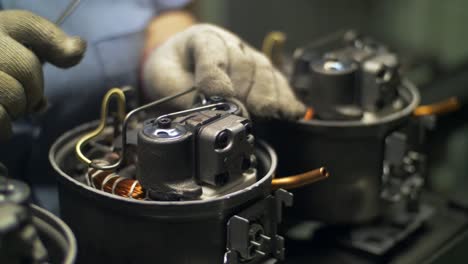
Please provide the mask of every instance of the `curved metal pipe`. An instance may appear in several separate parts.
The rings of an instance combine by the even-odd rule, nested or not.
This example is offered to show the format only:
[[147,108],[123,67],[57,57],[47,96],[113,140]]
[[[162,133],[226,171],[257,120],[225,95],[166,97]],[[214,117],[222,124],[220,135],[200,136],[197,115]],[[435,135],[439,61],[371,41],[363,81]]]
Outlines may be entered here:
[[423,105],[419,106],[415,109],[413,114],[416,116],[439,115],[456,111],[460,109],[461,108],[461,104],[460,100],[456,97],[450,97],[448,99],[431,104],[427,105]]
[[272,189],[274,190],[282,188],[287,189],[294,189],[325,179],[330,175],[328,171],[324,166],[320,168],[316,169],[303,173],[286,177],[276,178],[272,179]]

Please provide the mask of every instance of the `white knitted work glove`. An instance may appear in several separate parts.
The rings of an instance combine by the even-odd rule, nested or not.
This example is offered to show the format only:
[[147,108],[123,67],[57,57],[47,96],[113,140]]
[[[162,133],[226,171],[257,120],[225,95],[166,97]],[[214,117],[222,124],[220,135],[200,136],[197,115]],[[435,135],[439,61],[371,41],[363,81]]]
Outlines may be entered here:
[[19,116],[39,110],[47,103],[43,95],[43,79],[42,62],[46,61],[63,68],[73,66],[80,61],[86,48],[86,42],[79,38],[68,36],[53,23],[28,11],[16,10],[0,11],[0,141],[8,139],[11,134],[11,122]]
[[[305,111],[305,107],[294,95],[286,79],[270,62],[265,56],[244,42],[236,35],[214,25],[197,24],[173,36],[149,55],[144,66],[143,77],[145,94],[152,100],[175,94],[195,85],[205,95],[220,95],[226,97],[236,97],[245,104],[250,113],[259,116],[292,119],[302,117]],[[171,106],[184,110],[192,104],[194,97],[193,93],[173,101]]]

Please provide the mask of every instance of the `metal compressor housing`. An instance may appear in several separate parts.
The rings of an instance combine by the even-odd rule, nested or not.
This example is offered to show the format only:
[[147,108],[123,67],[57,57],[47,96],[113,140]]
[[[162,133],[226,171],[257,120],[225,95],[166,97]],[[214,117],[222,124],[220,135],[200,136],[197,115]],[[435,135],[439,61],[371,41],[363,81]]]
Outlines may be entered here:
[[[154,201],[129,199],[104,192],[93,188],[71,177],[71,164],[78,162],[75,157],[74,146],[79,138],[96,127],[98,123],[92,122],[78,127],[66,133],[57,140],[50,150],[49,158],[59,183],[59,195],[61,215],[75,233],[78,243],[78,263],[171,263],[201,264],[212,263],[234,263],[241,251],[231,254],[241,247],[242,241],[235,241],[227,234],[239,234],[230,223],[240,223],[245,220],[254,226],[261,223],[265,235],[271,236],[270,258],[281,258],[284,254],[282,237],[276,235],[277,215],[281,215],[281,206],[276,206],[281,202],[272,195],[271,182],[277,163],[276,154],[270,146],[260,140],[256,147],[258,178],[257,182],[249,187],[222,197],[205,200],[181,201]],[[244,259],[246,263],[261,263],[269,256],[254,258]]]
[[330,224],[359,224],[373,220],[381,214],[383,209],[380,196],[382,188],[381,181],[385,148],[385,138],[394,131],[405,126],[419,102],[420,98],[418,90],[411,82],[404,80],[401,85],[400,90],[401,95],[407,103],[402,109],[368,122],[360,120],[323,120],[315,119],[292,122],[275,120],[271,121],[256,121],[259,134],[272,145],[278,154],[279,160],[278,171],[280,175],[288,175],[300,173],[316,167],[325,166],[329,169],[331,175],[329,179],[293,191],[295,198],[293,213],[297,218],[318,220]]

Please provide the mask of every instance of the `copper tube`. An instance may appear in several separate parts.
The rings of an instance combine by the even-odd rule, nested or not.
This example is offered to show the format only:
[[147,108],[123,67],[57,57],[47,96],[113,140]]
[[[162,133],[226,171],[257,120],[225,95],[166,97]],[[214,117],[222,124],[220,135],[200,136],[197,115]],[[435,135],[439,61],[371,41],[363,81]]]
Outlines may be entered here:
[[303,118],[303,120],[307,121],[313,119],[314,115],[314,109],[310,107],[307,107],[307,110]]
[[438,115],[439,115],[456,111],[460,109],[461,108],[461,104],[458,98],[456,97],[450,97],[448,99],[431,104],[427,105],[422,105],[418,107],[414,110],[414,115],[417,116]]
[[322,168],[312,170],[304,173],[299,174],[286,177],[276,178],[272,179],[272,189],[275,190],[281,188],[288,189],[292,189],[301,187],[324,179],[329,177],[329,173],[325,167],[320,167]]

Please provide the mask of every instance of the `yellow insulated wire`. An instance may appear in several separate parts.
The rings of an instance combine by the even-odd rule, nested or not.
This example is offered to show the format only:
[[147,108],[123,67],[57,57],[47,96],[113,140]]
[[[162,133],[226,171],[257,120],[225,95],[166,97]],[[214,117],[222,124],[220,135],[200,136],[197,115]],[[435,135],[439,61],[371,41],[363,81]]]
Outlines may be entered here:
[[118,107],[118,117],[121,123],[124,120],[126,112],[125,108],[126,104],[126,100],[124,92],[118,88],[111,88],[105,95],[102,101],[101,108],[101,116],[99,125],[96,129],[92,131],[80,138],[75,147],[75,153],[79,160],[89,165],[92,161],[87,158],[82,152],[82,146],[86,144],[92,139],[98,136],[104,129],[107,123],[108,110],[110,101],[114,96],[117,101]]
[[281,67],[282,65],[282,55],[284,44],[286,40],[286,36],[283,32],[277,31],[273,31],[269,33],[268,33],[266,37],[264,39],[262,46],[262,52],[269,58],[273,65],[277,67]]

